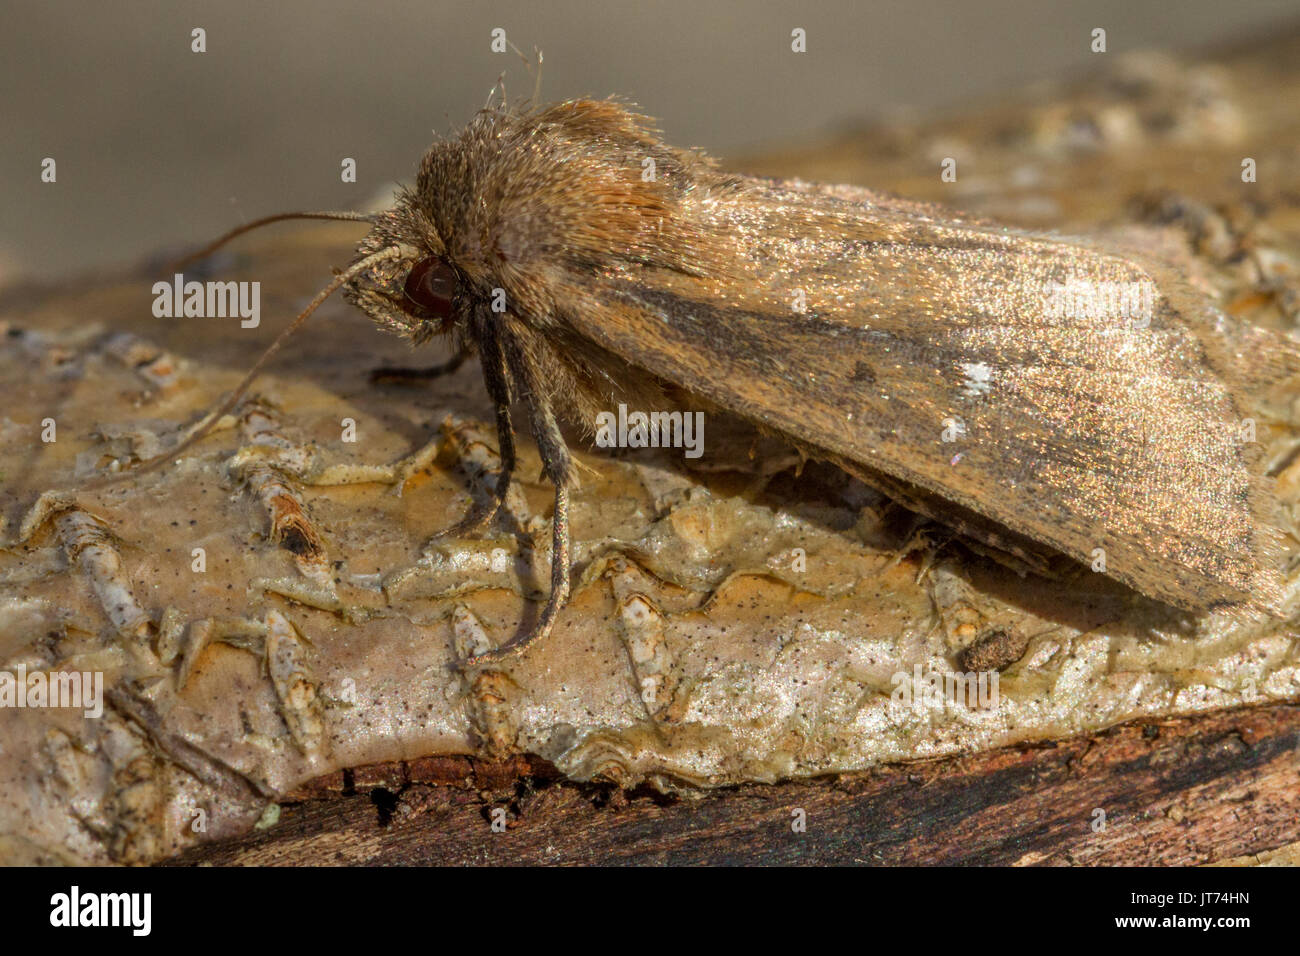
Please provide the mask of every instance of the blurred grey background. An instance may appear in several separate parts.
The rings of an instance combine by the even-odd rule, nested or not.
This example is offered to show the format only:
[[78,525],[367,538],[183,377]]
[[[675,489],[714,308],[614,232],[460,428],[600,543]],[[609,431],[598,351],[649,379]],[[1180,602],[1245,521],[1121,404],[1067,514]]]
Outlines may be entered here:
[[[409,181],[435,130],[445,134],[482,106],[502,70],[512,99],[531,93],[532,85],[517,56],[490,52],[491,29],[500,26],[520,49],[544,51],[543,99],[619,93],[659,119],[669,141],[732,156],[899,110],[952,110],[964,101],[1091,68],[1090,30],[1106,27],[1110,55],[1143,48],[1191,50],[1234,42],[1300,16],[1298,0],[1090,0],[1086,2],[927,0],[647,0],[643,2],[484,0],[253,0],[85,3],[6,0],[0,39],[0,73],[4,92],[0,280],[63,275],[137,261],[150,251],[205,239],[237,223],[277,210],[360,207],[397,181]],[[40,163],[47,156],[57,159],[57,184],[40,183]],[[358,183],[339,181],[344,156],[358,160]],[[191,29],[206,29],[207,53],[191,53]],[[807,30],[807,53],[791,52],[791,30]]]

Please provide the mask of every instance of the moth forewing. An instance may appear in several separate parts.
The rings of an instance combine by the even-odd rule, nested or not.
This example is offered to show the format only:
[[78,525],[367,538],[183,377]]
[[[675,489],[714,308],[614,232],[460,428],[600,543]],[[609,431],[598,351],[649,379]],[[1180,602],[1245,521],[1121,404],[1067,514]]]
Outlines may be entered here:
[[[730,203],[685,204],[677,213],[729,239],[739,280],[726,284],[653,272],[608,282],[602,290],[603,309],[571,314],[578,332],[676,384],[811,447],[890,476],[1089,565],[1160,601],[1195,610],[1236,603],[1275,609],[1281,595],[1268,481],[1252,472],[1240,436],[1241,413],[1203,338],[1231,321],[1218,312],[1214,323],[1182,312],[1145,265],[1131,256],[982,224],[935,222],[932,214],[859,190],[749,180]],[[1295,353],[1276,335],[1277,351]]]

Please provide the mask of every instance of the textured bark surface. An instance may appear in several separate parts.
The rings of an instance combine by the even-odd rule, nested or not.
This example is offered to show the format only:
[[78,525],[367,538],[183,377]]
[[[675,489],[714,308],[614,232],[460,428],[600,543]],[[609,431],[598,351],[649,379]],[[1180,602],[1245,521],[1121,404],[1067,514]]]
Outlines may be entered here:
[[[215,839],[186,858],[228,862],[846,860],[905,862],[1211,862],[1300,842],[1294,799],[1299,658],[1292,623],[1223,614],[1188,623],[1106,582],[1022,579],[824,465],[797,470],[784,449],[713,421],[703,467],[664,453],[579,451],[585,483],[574,499],[575,596],[552,637],[506,670],[467,683],[450,665],[529,626],[546,581],[549,492],[527,441],[509,514],[485,540],[425,542],[461,515],[496,461],[489,409],[473,366],[425,390],[369,384],[371,367],[435,362],[382,337],[339,301],[328,306],[225,428],[171,467],[90,494],[75,487],[107,464],[157,455],[249,366],[275,329],[348,256],[348,226],[329,226],[247,241],[188,277],[261,281],[264,326],[241,331],[236,320],[157,320],[149,312],[160,267],[58,289],[9,288],[3,307],[0,507],[7,523],[0,558],[0,657],[6,670],[103,672],[109,697],[103,717],[50,709],[0,712],[0,851],[7,861],[149,862]],[[1124,229],[1184,255],[1188,271],[1233,314],[1285,329],[1294,326],[1300,210],[1294,170],[1300,143],[1300,41],[1292,37],[1205,64],[1137,56],[1074,88],[1046,89],[953,119],[875,128],[744,164],[748,171],[871,185],[1041,229]],[[997,707],[896,706],[895,675],[952,670],[978,635],[1015,634],[1025,654],[1001,674]],[[1288,514],[1300,496],[1294,409],[1250,395]],[[941,158],[958,159],[958,182],[939,183]],[[1259,182],[1240,182],[1245,156],[1257,161]],[[793,808],[807,810],[808,832],[790,831]],[[41,441],[45,419],[55,420],[57,441]]]
[[[361,768],[299,794],[274,827],[260,834],[195,848],[177,862],[228,865],[708,864],[1101,865],[1291,864],[1295,851],[1272,852],[1298,838],[1300,709],[1281,705],[1187,720],[1129,725],[1091,737],[896,767],[814,781],[747,786],[684,797],[563,784],[547,768],[424,761],[401,767]],[[503,833],[491,829],[493,810],[505,824]]]

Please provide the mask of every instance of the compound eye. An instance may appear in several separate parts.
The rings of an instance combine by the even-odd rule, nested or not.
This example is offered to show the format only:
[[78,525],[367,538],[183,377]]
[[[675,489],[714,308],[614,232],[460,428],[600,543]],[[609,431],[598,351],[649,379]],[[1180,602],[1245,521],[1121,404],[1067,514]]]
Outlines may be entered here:
[[455,273],[441,258],[431,257],[420,261],[409,272],[404,285],[404,295],[417,309],[420,317],[436,319],[445,323],[453,317],[453,298],[456,287]]

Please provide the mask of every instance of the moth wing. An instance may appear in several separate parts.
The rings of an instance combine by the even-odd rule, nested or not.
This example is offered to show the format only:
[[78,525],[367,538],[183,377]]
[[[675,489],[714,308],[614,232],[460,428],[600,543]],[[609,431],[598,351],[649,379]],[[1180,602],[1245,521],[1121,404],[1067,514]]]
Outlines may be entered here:
[[835,458],[875,470],[922,497],[946,502],[1102,571],[1159,600],[1192,610],[1242,602],[1273,608],[1281,597],[1268,488],[1251,470],[1223,356],[1199,331],[1224,318],[1181,291],[1173,295],[1136,259],[1054,237],[1021,233],[858,189],[733,179],[731,188],[693,197],[679,212],[714,258],[712,272],[656,268],[608,276],[562,316],[573,331],[667,381]]

